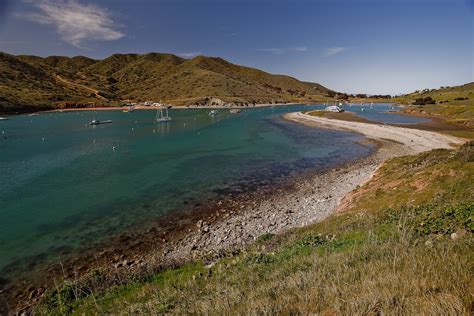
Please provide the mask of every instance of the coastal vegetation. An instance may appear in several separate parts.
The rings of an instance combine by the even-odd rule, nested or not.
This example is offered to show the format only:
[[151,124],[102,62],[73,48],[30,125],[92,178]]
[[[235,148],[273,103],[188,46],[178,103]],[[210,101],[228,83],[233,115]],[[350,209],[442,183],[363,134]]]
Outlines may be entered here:
[[48,109],[122,105],[128,102],[143,102],[148,100],[161,101],[174,105],[205,104],[211,98],[234,103],[241,106],[266,103],[322,101],[333,96],[334,92],[316,83],[303,82],[288,76],[270,74],[259,70],[230,63],[221,58],[200,56],[190,59],[186,59],[170,54],[151,53],[142,55],[138,54],[115,54],[102,60],[97,60],[81,56],[72,57],[52,56],[44,58],[24,55],[16,56],[0,52],[0,113],[30,112]]
[[[267,313],[370,314],[468,314],[473,308],[472,288],[474,212],[474,141],[453,150],[438,149],[412,156],[399,157],[387,161],[370,181],[359,187],[343,201],[338,213],[321,222],[279,235],[267,234],[261,236],[256,243],[237,253],[230,253],[213,263],[198,261],[145,276],[140,280],[100,290],[85,286],[79,282],[69,282],[47,291],[35,311],[40,314],[139,313],[243,313]],[[94,271],[89,278],[101,282],[101,271]]]
[[464,125],[470,127],[474,126],[474,82],[459,86],[447,87],[442,87],[439,89],[427,89],[415,92],[394,98],[393,101],[406,105],[405,112],[413,114],[438,116],[447,118],[447,122]]

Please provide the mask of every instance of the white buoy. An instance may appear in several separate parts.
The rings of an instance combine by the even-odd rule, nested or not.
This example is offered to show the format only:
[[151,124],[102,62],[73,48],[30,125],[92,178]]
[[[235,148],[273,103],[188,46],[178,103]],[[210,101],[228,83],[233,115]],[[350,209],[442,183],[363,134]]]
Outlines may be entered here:
[[116,149],[116,146],[113,146],[113,151],[117,150]]
[[46,139],[43,137],[42,140],[44,143]]
[[94,138],[93,143],[96,143],[96,140]]

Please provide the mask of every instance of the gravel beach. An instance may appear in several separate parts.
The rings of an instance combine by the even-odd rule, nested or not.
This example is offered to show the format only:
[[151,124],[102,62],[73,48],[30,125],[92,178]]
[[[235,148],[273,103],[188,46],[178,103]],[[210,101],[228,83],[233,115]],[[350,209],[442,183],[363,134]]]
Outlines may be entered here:
[[202,220],[196,223],[196,229],[180,242],[165,250],[162,256],[176,260],[191,256],[210,255],[224,249],[232,249],[252,241],[266,233],[280,233],[290,228],[304,226],[322,220],[334,213],[344,196],[370,179],[381,164],[388,159],[401,156],[415,154],[437,148],[451,148],[464,142],[460,139],[432,132],[385,125],[346,121],[316,117],[298,112],[286,114],[285,119],[318,128],[325,128],[342,130],[359,133],[365,136],[368,141],[377,144],[377,149],[373,155],[346,165],[319,173],[315,173],[301,178],[293,184],[292,189],[280,191],[260,199],[253,199],[241,202],[240,211],[230,215],[223,209],[220,213],[225,215],[209,224]]

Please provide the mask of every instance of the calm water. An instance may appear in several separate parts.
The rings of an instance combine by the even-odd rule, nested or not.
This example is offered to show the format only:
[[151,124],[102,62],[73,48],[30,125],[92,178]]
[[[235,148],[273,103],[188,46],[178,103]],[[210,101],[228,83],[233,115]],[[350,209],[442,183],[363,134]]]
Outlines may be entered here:
[[[201,201],[215,198],[227,190],[247,190],[254,179],[269,184],[290,175],[311,168],[321,168],[368,154],[371,149],[358,144],[359,136],[343,132],[313,129],[282,120],[280,116],[283,112],[306,110],[323,106],[288,106],[284,107],[245,110],[240,114],[230,114],[226,109],[216,118],[209,117],[207,110],[175,110],[170,112],[172,123],[154,124],[154,111],[136,111],[130,114],[117,111],[47,113],[34,116],[16,116],[7,121],[0,122],[0,183],[0,269],[12,264],[19,270],[23,269],[32,257],[51,258],[64,249],[73,250],[119,232],[128,227],[155,219],[165,212],[180,209]],[[397,120],[402,123],[413,118],[383,114],[391,106],[383,105],[369,112],[361,112],[364,116],[383,121]],[[113,124],[91,127],[86,124],[94,118],[103,120],[112,118]]]

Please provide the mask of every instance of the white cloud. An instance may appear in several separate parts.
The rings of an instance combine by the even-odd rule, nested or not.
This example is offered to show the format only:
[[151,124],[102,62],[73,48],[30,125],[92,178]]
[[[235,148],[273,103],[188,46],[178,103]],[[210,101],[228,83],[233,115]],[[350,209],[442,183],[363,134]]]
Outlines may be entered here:
[[326,49],[325,56],[328,57],[333,56],[348,50],[348,48],[346,47],[331,47]]
[[120,39],[125,35],[122,32],[118,31],[115,22],[111,19],[110,14],[107,10],[96,5],[90,4],[83,4],[76,0],[37,0],[33,1],[24,1],[29,3],[34,7],[34,11],[19,14],[19,16],[40,24],[44,24],[53,25],[63,40],[77,47],[81,47],[82,43],[89,40],[108,41]]
[[266,48],[258,49],[258,51],[265,52],[269,52],[275,54],[283,54],[289,52],[305,52],[308,50],[306,46],[299,46],[297,47],[276,48]]
[[183,53],[178,53],[177,55],[182,57],[185,58],[189,58],[194,57],[198,55],[200,55],[203,53],[199,52],[185,52]]

